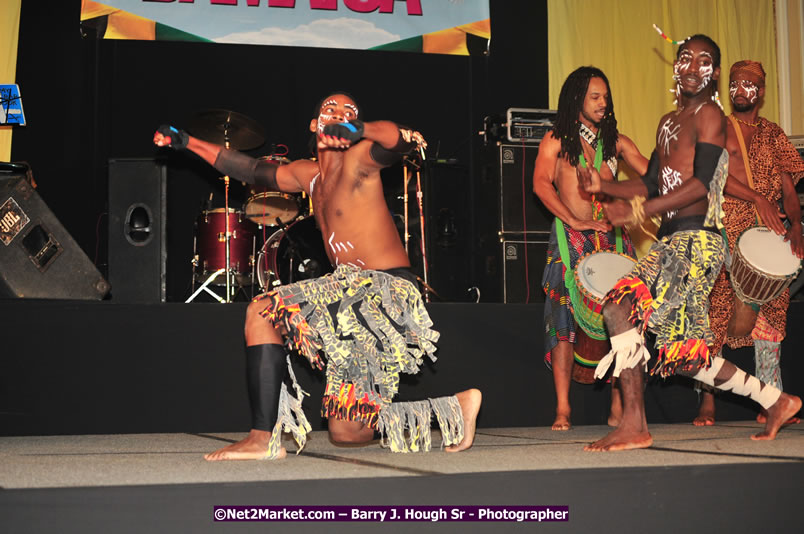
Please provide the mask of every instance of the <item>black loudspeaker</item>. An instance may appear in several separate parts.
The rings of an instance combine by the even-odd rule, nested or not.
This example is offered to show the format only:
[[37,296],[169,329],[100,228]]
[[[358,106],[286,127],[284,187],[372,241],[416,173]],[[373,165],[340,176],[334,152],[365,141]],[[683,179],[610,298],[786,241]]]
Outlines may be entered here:
[[152,159],[132,159],[109,159],[109,208],[108,251],[109,278],[112,288],[111,297],[114,302],[137,303],[151,303],[166,302],[166,166]]
[[538,146],[529,145],[499,144],[497,156],[499,183],[499,231],[503,234],[514,233],[549,232],[554,218],[533,193],[533,176],[534,164],[538,151]]
[[10,297],[23,298],[44,298],[90,300],[100,300],[109,292],[109,285],[92,262],[57,219],[24,176],[4,177],[0,182],[0,285],[0,294]]
[[541,285],[542,277],[546,261],[546,255],[549,237],[549,233],[542,233],[538,234],[528,234],[525,241],[524,236],[501,241],[503,265],[503,303],[544,303],[544,293]]

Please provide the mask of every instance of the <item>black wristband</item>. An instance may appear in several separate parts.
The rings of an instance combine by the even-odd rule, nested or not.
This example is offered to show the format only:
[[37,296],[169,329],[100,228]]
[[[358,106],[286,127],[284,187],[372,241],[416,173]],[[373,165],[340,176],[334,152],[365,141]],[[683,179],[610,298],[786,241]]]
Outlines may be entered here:
[[323,130],[324,135],[345,139],[353,143],[360,140],[363,136],[364,130],[364,126],[362,121],[356,119],[352,121],[341,123],[335,123],[326,125]]
[[184,131],[168,125],[160,125],[156,131],[165,137],[170,147],[178,150],[186,148],[189,141],[189,135]]

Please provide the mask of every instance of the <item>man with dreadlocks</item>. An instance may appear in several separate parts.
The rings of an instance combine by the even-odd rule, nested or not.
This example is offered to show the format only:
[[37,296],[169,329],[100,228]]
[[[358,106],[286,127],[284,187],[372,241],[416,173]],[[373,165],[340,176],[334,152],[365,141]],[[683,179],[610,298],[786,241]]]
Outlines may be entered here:
[[[732,113],[727,124],[726,147],[730,155],[729,174],[725,189],[728,195],[724,201],[724,222],[729,248],[733,252],[738,238],[743,231],[758,224],[756,214],[766,226],[789,242],[793,253],[800,258],[804,257],[804,242],[802,238],[801,209],[795,185],[804,175],[804,162],[779,126],[758,115],[765,89],[765,72],[760,62],[745,60],[734,63],[731,68],[729,91]],[[786,319],[790,296],[789,289],[757,310],[737,298],[724,266],[710,294],[710,322],[714,337],[710,350],[719,355],[725,342],[732,348],[754,346],[756,376],[764,382],[781,389],[780,344],[785,335]],[[699,413],[692,423],[698,426],[714,425],[715,405],[712,390],[704,387]],[[767,416],[763,409],[757,417],[758,422],[764,422]],[[780,199],[784,212],[779,212],[776,206]],[[788,226],[783,225],[779,215],[786,217]],[[797,417],[789,422],[799,422]]]
[[[623,158],[640,175],[644,174],[648,163],[631,140],[618,132],[608,80],[602,71],[586,65],[577,69],[569,75],[562,87],[554,126],[541,141],[533,174],[533,189],[547,208],[555,215],[542,282],[546,296],[544,316],[545,348],[545,363],[552,368],[557,402],[553,430],[569,430],[571,410],[569,396],[573,365],[576,336],[584,335],[572,312],[572,306],[579,305],[570,298],[576,295],[572,274],[579,259],[586,254],[598,250],[617,250],[633,257],[634,251],[630,238],[615,231],[602,217],[602,211],[595,199],[580,188],[575,166],[585,165],[587,161],[594,164],[603,180],[611,181],[616,179],[619,158]],[[621,412],[621,404],[617,390],[613,388],[609,423],[616,426]]]
[[712,339],[708,316],[708,296],[723,262],[726,248],[721,234],[723,189],[726,181],[729,157],[726,149],[726,119],[716,100],[716,83],[720,74],[720,49],[708,36],[698,34],[680,44],[674,66],[677,108],[660,119],[656,137],[657,144],[643,179],[616,183],[602,180],[594,169],[581,168],[581,182],[586,191],[615,197],[603,206],[612,224],[636,225],[650,215],[663,215],[657,241],[629,274],[620,279],[606,297],[603,314],[611,339],[612,350],[598,365],[595,376],[602,377],[613,363],[623,399],[623,413],[619,426],[605,437],[585,447],[588,451],[610,451],[649,447],[653,441],[648,429],[645,414],[643,385],[650,355],[645,345],[644,333],[648,328],[656,335],[657,361],[651,372],[665,377],[676,373],[754,399],[768,412],[765,429],[751,438],[757,440],[773,440],[783,423],[801,409],[801,400],[749,375],[721,357],[711,355],[709,349]]
[[[247,308],[245,325],[247,384],[252,418],[250,433],[242,440],[205,456],[207,460],[279,459],[287,454],[280,441],[282,432],[292,432],[301,451],[310,427],[301,408],[302,391],[294,379],[285,345],[298,350],[315,367],[326,370],[327,384],[322,402],[322,415],[328,418],[329,436],[334,443],[352,444],[373,441],[375,428],[387,439],[393,452],[429,450],[431,417],[435,414],[447,452],[458,452],[472,446],[476,418],[482,398],[479,390],[471,389],[449,396],[414,402],[391,402],[398,392],[400,372],[416,374],[425,354],[432,358],[438,336],[422,302],[408,258],[383,197],[380,170],[399,160],[404,153],[425,146],[420,134],[386,121],[362,122],[356,101],[345,93],[335,93],[323,98],[308,129],[317,136],[317,161],[302,159],[280,167],[196,138],[171,126],[161,126],[154,135],[155,145],[190,150],[224,174],[277,191],[290,192],[305,191],[312,199],[315,216],[326,242],[328,257],[336,269],[331,275],[280,286],[256,298]],[[291,393],[283,378],[289,375],[295,392]]]

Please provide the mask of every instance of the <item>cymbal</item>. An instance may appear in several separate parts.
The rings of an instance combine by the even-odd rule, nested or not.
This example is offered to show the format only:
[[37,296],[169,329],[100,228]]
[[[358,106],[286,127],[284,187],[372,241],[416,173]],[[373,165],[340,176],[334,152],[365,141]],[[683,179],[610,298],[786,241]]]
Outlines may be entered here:
[[221,109],[209,109],[198,112],[190,121],[188,129],[191,134],[198,138],[215,144],[226,145],[227,141],[230,149],[241,150],[248,150],[261,146],[265,141],[264,129],[254,120],[242,114],[232,111]]

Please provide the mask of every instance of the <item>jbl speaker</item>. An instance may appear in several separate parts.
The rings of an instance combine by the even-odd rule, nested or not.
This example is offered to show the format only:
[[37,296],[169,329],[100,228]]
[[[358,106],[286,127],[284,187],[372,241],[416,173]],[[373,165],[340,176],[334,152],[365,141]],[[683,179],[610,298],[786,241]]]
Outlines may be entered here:
[[544,302],[544,294],[541,284],[543,272],[545,267],[549,233],[542,233],[534,235],[528,235],[526,240],[521,237],[515,239],[511,238],[501,241],[503,265],[503,303],[539,303]]
[[111,297],[114,302],[137,303],[152,303],[165,302],[166,296],[166,167],[153,159],[133,159],[110,159],[109,164],[109,207],[108,250],[109,280],[112,286]]
[[499,177],[499,230],[501,234],[514,233],[549,232],[554,217],[550,213],[533,193],[533,177],[534,165],[538,150],[538,146],[529,145],[499,144],[497,158]]
[[91,300],[100,300],[109,292],[109,284],[39,196],[24,176],[2,178],[0,182],[0,283],[0,294],[10,297]]

